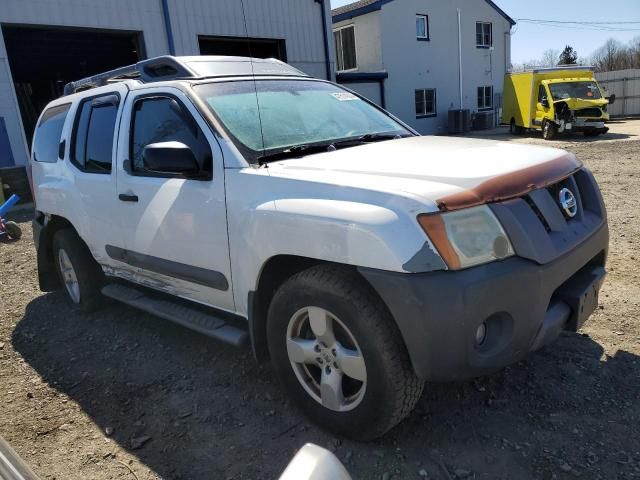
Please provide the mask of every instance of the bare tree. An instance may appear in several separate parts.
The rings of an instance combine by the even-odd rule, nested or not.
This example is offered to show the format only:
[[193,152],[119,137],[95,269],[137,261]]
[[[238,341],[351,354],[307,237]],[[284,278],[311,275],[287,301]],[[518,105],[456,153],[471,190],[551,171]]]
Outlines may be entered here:
[[617,40],[611,38],[593,54],[592,60],[594,65],[598,71],[609,71],[630,68],[628,60],[627,49]]
[[541,60],[540,66],[549,67],[557,66],[560,55],[559,50],[553,49],[547,49],[543,54]]

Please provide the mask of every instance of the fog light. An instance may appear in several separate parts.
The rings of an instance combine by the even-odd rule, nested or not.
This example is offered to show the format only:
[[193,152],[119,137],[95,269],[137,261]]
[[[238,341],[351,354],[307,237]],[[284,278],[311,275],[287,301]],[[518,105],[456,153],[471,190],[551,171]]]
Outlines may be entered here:
[[487,326],[485,322],[481,323],[483,324],[480,324],[476,331],[475,338],[476,345],[482,345],[485,340],[487,332]]

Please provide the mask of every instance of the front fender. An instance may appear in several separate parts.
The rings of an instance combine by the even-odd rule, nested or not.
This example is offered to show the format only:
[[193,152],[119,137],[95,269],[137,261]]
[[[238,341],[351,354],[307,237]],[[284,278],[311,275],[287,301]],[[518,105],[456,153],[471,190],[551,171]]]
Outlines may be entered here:
[[[228,215],[231,259],[235,301],[241,313],[247,314],[246,300],[248,292],[256,290],[263,266],[274,256],[283,255],[295,256],[348,265],[397,272],[423,272],[446,269],[446,265],[417,222],[415,212],[420,209],[415,200],[385,195],[360,195],[371,202],[356,200],[354,196],[347,200],[337,200],[329,191],[324,198],[288,198],[268,199],[269,194],[260,194],[262,200],[245,196],[243,200],[254,204],[241,206],[235,202]],[[244,175],[243,183],[256,181],[260,174]]]

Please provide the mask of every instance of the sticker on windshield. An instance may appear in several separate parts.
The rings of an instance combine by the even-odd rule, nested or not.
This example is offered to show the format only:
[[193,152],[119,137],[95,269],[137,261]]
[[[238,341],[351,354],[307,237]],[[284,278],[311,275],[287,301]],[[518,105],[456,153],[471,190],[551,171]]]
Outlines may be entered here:
[[340,101],[351,101],[356,100],[359,98],[357,96],[351,93],[345,92],[339,92],[337,93],[332,93],[331,95],[335,98]]

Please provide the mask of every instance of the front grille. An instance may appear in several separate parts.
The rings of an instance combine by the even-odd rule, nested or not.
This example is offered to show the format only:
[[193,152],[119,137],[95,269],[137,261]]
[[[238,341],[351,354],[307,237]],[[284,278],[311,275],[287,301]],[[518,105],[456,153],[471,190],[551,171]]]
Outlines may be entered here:
[[524,199],[535,214],[547,232],[551,232],[551,228],[541,211],[535,203],[531,196],[527,195],[524,197]]
[[596,117],[598,118],[602,116],[602,112],[600,108],[590,107],[592,108],[587,108],[575,111],[575,115],[578,117]]
[[[591,173],[587,169],[582,169],[563,180],[547,187],[535,190],[522,197],[493,204],[492,208],[502,223],[518,256],[533,260],[541,264],[549,262],[569,251],[588,237],[604,223],[605,213],[599,190]],[[562,206],[560,200],[560,191],[565,188],[572,193],[576,203],[575,216],[569,214],[574,211],[566,204]],[[570,212],[565,211],[566,206]]]

